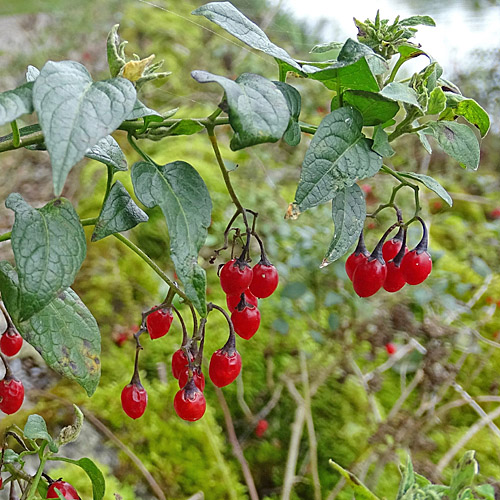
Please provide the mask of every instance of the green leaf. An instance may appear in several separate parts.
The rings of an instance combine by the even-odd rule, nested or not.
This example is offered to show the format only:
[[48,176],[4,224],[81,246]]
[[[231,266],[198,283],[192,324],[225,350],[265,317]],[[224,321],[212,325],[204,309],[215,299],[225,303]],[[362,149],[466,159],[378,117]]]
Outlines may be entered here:
[[415,45],[414,45],[409,42],[408,43],[400,45],[399,45],[397,49],[405,61],[406,60],[411,59],[417,57],[421,55],[427,55],[425,52]]
[[436,25],[434,20],[429,16],[414,16],[401,20],[397,23],[401,26],[413,26],[422,25],[435,27]]
[[415,106],[420,109],[421,107],[418,100],[418,96],[416,92],[411,88],[404,84],[397,82],[393,82],[385,86],[380,93],[383,96],[390,99],[408,104]]
[[26,81],[29,82],[34,82],[40,74],[40,70],[34,66],[32,65],[28,65],[26,75]]
[[127,171],[128,169],[127,161],[125,155],[116,141],[112,136],[108,135],[100,140],[97,144],[90,148],[86,152],[85,157],[98,161],[112,168],[113,174],[119,171]]
[[340,189],[351,186],[358,180],[372,176],[379,171],[382,165],[382,159],[378,154],[371,150],[371,143],[361,132],[363,124],[361,114],[355,109],[348,107],[343,107],[332,112],[324,118],[313,138],[307,151],[303,162],[300,180],[295,197],[295,202],[301,212],[332,199]]
[[427,175],[410,172],[398,172],[401,176],[413,179],[425,185],[426,187],[434,192],[441,198],[451,207],[453,204],[453,200],[447,192],[441,185],[440,183],[433,178]]
[[176,123],[168,129],[169,135],[173,136],[188,135],[196,134],[197,133],[204,129],[204,126],[200,124],[197,120],[189,119],[182,119]]
[[287,129],[290,117],[287,102],[281,91],[269,80],[259,75],[248,73],[244,73],[235,81],[203,71],[192,71],[191,76],[200,83],[215,82],[222,86],[226,94],[229,119],[235,134],[231,140],[230,146],[233,151],[265,142],[276,142],[281,138]]
[[475,100],[463,97],[462,95],[450,92],[445,92],[446,100],[446,110],[441,114],[440,119],[450,120],[454,120],[456,116],[462,116],[470,123],[476,126],[479,130],[482,138],[486,135],[490,126],[490,120],[488,114]]
[[272,43],[264,32],[255,24],[247,18],[229,2],[212,2],[199,7],[191,13],[194,15],[200,15],[205,17],[219,26],[241,41],[253,48],[284,62],[296,70],[301,71],[301,66],[283,49]]
[[204,243],[207,235],[207,229],[210,225],[212,205],[208,190],[203,180],[195,169],[187,163],[182,161],[176,161],[160,167],[147,162],[138,162],[132,166],[132,181],[136,195],[143,204],[148,207],[160,206],[166,220],[170,238],[171,255],[177,273],[185,288],[185,292],[201,316],[206,316],[206,277],[205,272],[197,263],[199,250]]
[[14,268],[6,261],[0,261],[0,290],[4,304],[11,318],[15,324],[18,324],[20,315],[19,302],[18,276]]
[[398,490],[396,500],[402,499],[409,490],[415,486],[415,478],[412,461],[408,455],[407,459],[406,466],[401,465],[400,468],[401,474],[402,476]]
[[445,109],[446,105],[446,97],[444,91],[439,87],[435,87],[432,91],[430,95],[428,104],[426,114],[431,115],[440,113]]
[[83,158],[87,150],[116,129],[130,114],[136,101],[136,92],[132,83],[120,77],[98,82],[93,82],[90,75],[83,65],[72,61],[53,62],[49,60],[42,69],[33,87],[33,100],[45,138],[45,142],[51,158],[55,194],[60,195],[69,172],[76,163]]
[[320,267],[324,267],[333,262],[345,254],[352,245],[357,241],[362,230],[366,216],[366,205],[364,195],[362,191],[356,183],[341,190],[333,197],[332,206],[332,216],[335,227],[334,235]]
[[330,459],[329,463],[347,482],[354,492],[355,498],[361,500],[379,500],[379,498],[373,493],[352,473]]
[[479,495],[483,498],[487,500],[495,500],[495,489],[492,485],[488,484],[485,484],[474,487],[474,492]]
[[450,484],[449,500],[456,500],[463,489],[472,485],[475,476],[479,470],[477,461],[475,459],[475,451],[471,450],[465,452],[464,456],[460,459],[455,468]]
[[68,379],[75,381],[83,387],[90,397],[96,390],[100,378],[100,333],[97,323],[90,312],[72,289],[69,288],[62,292],[42,310],[34,315],[27,321],[15,323],[22,337],[39,352],[49,367]]
[[444,151],[469,169],[475,170],[479,167],[480,154],[479,143],[473,131],[466,125],[454,122],[442,121],[436,122],[429,122],[427,128],[423,130],[423,133],[433,136]]
[[8,196],[5,205],[15,212],[15,220],[12,231],[12,248],[14,253],[19,281],[18,308],[21,322],[27,319],[50,303],[59,293],[71,285],[86,255],[86,244],[85,235],[78,216],[70,202],[64,198],[56,199],[40,209],[35,209],[25,202],[21,195],[13,193]]
[[376,61],[374,67],[380,70],[380,63],[379,56],[373,52],[370,48],[351,39],[348,39],[339,54],[337,60],[324,68],[319,68],[312,65],[304,65],[302,69],[306,72],[308,77],[317,80],[322,81],[327,88],[337,91],[339,79],[341,89],[352,89],[379,92],[379,87],[371,67],[370,61]]
[[9,448],[6,448],[4,452],[3,459],[3,463],[8,464],[19,462],[20,462],[19,455],[19,454]]
[[164,120],[161,114],[154,110],[149,108],[145,105],[138,99],[136,99],[134,106],[130,113],[125,120],[133,120],[146,117],[149,117],[149,121],[157,121],[159,122]]
[[126,62],[123,56],[123,50],[120,43],[120,38],[118,34],[119,24],[115,24],[110,31],[107,38],[107,58],[111,76],[113,77],[117,77]]
[[309,53],[324,53],[333,50],[339,50],[343,47],[344,43],[340,42],[327,42],[329,43],[324,43],[315,45],[310,51]]
[[83,469],[86,473],[92,483],[93,493],[93,500],[103,500],[105,493],[105,479],[102,473],[95,463],[90,459],[85,457],[78,460],[75,460],[64,457],[53,457],[54,459],[72,464],[77,466]]
[[33,101],[33,82],[28,82],[15,89],[0,93],[0,126],[11,122],[25,114],[30,114],[34,112]]
[[283,82],[275,81],[273,82],[282,93],[287,103],[290,116],[288,126],[283,137],[284,141],[291,146],[295,146],[299,144],[301,139],[301,131],[298,122],[301,109],[301,94],[292,86]]
[[91,239],[95,242],[109,235],[125,231],[134,227],[139,223],[148,221],[148,216],[134,202],[125,188],[120,181],[116,181],[112,187],[103,205],[100,213]]
[[432,148],[426,136],[422,130],[418,130],[417,134],[421,143],[425,149],[429,154],[432,154]]
[[375,127],[374,131],[373,138],[372,150],[374,151],[383,157],[392,157],[395,153],[388,140],[388,135],[384,130],[382,125]]
[[393,100],[384,97],[377,93],[369,92],[361,90],[346,90],[343,94],[344,102],[355,108],[363,115],[363,126],[371,126],[383,124],[395,116],[399,110],[399,104]]
[[47,440],[50,451],[57,454],[58,447],[48,432],[45,420],[41,416],[36,414],[33,414],[29,416],[24,428],[24,435],[26,438],[34,440],[39,439]]

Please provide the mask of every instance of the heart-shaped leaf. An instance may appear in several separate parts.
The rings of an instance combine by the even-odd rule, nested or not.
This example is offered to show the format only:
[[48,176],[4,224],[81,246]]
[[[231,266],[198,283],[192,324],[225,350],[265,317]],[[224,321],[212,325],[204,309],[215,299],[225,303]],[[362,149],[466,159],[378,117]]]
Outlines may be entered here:
[[70,287],[63,291],[40,311],[33,315],[27,321],[19,321],[19,312],[16,313],[16,298],[19,294],[19,284],[16,272],[6,261],[0,263],[0,288],[5,305],[14,323],[22,337],[38,351],[49,367],[69,379],[74,380],[84,388],[89,396],[95,392],[100,378],[100,333],[96,322],[92,315],[74,291]]
[[28,82],[15,89],[0,93],[0,126],[11,122],[25,114],[30,114],[34,112],[33,103],[33,82]]
[[144,205],[150,208],[160,206],[166,220],[170,238],[171,256],[177,273],[185,288],[185,292],[201,316],[206,316],[206,277],[205,272],[198,264],[198,253],[206,238],[207,232],[211,219],[212,204],[208,190],[203,180],[195,169],[188,163],[181,161],[177,161],[161,166],[157,166],[147,162],[139,162],[133,165],[131,174],[134,188],[137,197]]
[[113,174],[119,171],[127,171],[128,169],[127,161],[125,155],[116,141],[112,136],[109,135],[99,140],[97,144],[87,150],[85,154],[85,157],[98,161],[112,168]]
[[343,107],[332,112],[324,118],[313,138],[307,151],[303,162],[300,180],[295,196],[295,202],[300,212],[308,209],[333,199],[338,191],[353,185],[358,180],[372,176],[379,171],[382,165],[382,158],[371,149],[372,142],[362,134],[363,118],[358,111],[350,107]]
[[362,191],[357,184],[354,184],[341,190],[333,197],[332,206],[332,216],[335,227],[334,235],[323,261],[320,267],[324,267],[333,262],[345,254],[350,247],[357,241],[363,228],[366,215],[366,205],[364,195]]
[[211,2],[198,8],[191,13],[194,15],[202,15],[224,29],[232,35],[246,44],[255,49],[263,52],[279,60],[300,71],[301,67],[285,50],[272,43],[264,32],[255,24],[247,18],[229,2]]
[[228,106],[228,112],[230,123],[235,133],[230,144],[231,150],[236,150],[262,143],[278,141],[284,134],[289,124],[290,114],[287,102],[282,93],[273,82],[259,75],[248,73],[243,74],[235,81],[203,71],[192,71],[191,76],[200,83],[215,82],[222,86],[225,92]]
[[130,114],[136,101],[136,92],[132,83],[120,77],[98,82],[93,82],[90,75],[83,65],[72,61],[53,62],[49,61],[44,66],[34,84],[33,91],[33,100],[45,138],[45,142],[51,158],[55,194],[60,195],[69,172],[76,163],[83,158],[87,150],[97,144],[97,142],[115,130]]
[[104,203],[98,218],[92,237],[92,241],[97,241],[109,235],[131,229],[140,223],[148,221],[148,216],[136,205],[123,185],[120,181],[116,181],[112,187]]
[[18,309],[21,321],[26,320],[49,304],[60,292],[71,285],[86,255],[86,246],[85,235],[78,216],[70,202],[63,198],[54,200],[40,209],[35,209],[25,202],[21,195],[13,193],[6,199],[6,207],[15,211],[15,220],[12,232],[12,248],[14,253],[19,281]]

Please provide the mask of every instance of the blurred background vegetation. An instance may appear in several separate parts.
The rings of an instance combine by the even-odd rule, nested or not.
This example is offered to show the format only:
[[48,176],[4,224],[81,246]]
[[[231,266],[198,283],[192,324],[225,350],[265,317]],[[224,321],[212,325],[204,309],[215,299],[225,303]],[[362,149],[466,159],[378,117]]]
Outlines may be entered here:
[[[237,344],[243,359],[243,375],[220,395],[207,383],[208,411],[202,420],[191,425],[177,418],[171,405],[178,383],[170,375],[170,355],[181,343],[178,325],[163,340],[145,341],[141,375],[150,397],[145,416],[133,422],[121,411],[119,393],[132,377],[134,342],[121,343],[139,321],[141,312],[162,300],[166,290],[144,263],[111,238],[89,245],[87,258],[74,286],[101,325],[103,379],[93,399],[87,399],[82,390],[47,370],[34,351],[25,346],[13,369],[29,382],[28,402],[22,412],[1,421],[2,428],[15,422],[22,426],[29,413],[40,412],[55,431],[72,420],[71,401],[81,406],[88,417],[82,437],[67,450],[76,457],[89,456],[105,468],[108,500],[118,493],[125,499],[186,499],[201,491],[207,499],[249,499],[248,485],[227,434],[227,425],[234,428],[260,498],[347,499],[353,495],[327,463],[330,458],[359,475],[378,495],[394,498],[399,480],[398,465],[410,452],[417,471],[435,481],[448,481],[452,465],[464,449],[476,449],[483,480],[500,489],[499,372],[500,352],[500,219],[493,210],[500,207],[500,176],[498,139],[499,50],[477,50],[474,70],[444,73],[492,114],[493,130],[482,143],[482,161],[478,172],[465,171],[437,150],[430,156],[413,140],[398,139],[392,165],[435,176],[454,197],[454,208],[448,208],[431,191],[422,192],[425,219],[430,227],[434,271],[424,284],[391,294],[382,291],[370,299],[357,299],[344,270],[344,259],[321,270],[318,265],[334,232],[328,205],[305,213],[296,222],[282,219],[294,192],[309,137],[294,149],[283,143],[259,146],[235,153],[228,150],[229,129],[220,128],[219,139],[227,165],[239,165],[230,175],[245,206],[259,211],[258,230],[282,279],[278,292],[260,304],[263,325],[252,340]],[[274,61],[252,52],[199,18],[189,19],[189,12],[204,2],[160,3],[168,11],[135,1],[99,0],[75,3],[64,0],[25,0],[15,3],[0,2],[0,91],[21,84],[28,63],[41,68],[47,59],[73,59],[86,65],[95,79],[108,77],[104,42],[111,26],[119,22],[122,39],[129,40],[128,52],[165,60],[164,69],[173,72],[162,86],[145,86],[141,100],[160,112],[179,107],[178,117],[208,116],[222,97],[218,86],[201,86],[189,77],[194,68],[234,77],[246,71],[278,78]],[[221,246],[222,234],[233,210],[205,133],[140,144],[158,163],[184,159],[196,167],[209,187],[214,204],[213,221],[200,261],[207,268],[209,301],[224,304],[214,265],[208,263],[214,249]],[[232,2],[272,36],[273,41],[303,59],[318,40],[318,27],[296,19],[267,0]],[[16,190],[37,207],[51,198],[50,167],[46,153],[17,151],[2,155],[1,199]],[[95,217],[107,183],[103,165],[88,161],[73,170],[64,195],[76,205],[81,217]],[[150,222],[133,229],[129,236],[171,275],[168,234],[160,211],[149,210]],[[328,111],[331,94],[317,82],[292,78],[288,81],[300,90],[304,101],[301,119],[317,125]],[[364,185],[370,210],[389,198],[393,180],[379,174]],[[228,326],[211,314],[207,328],[206,357],[225,343]],[[73,483],[83,498],[91,498],[91,485],[74,467],[66,466],[50,473]],[[371,249],[392,220],[383,217],[367,224],[367,243]],[[13,216],[0,206],[0,231],[10,230]],[[412,194],[403,192],[397,202],[410,214]],[[120,133],[116,134],[131,163],[138,159]],[[261,418],[269,422],[268,430],[259,438],[254,429]],[[1,258],[11,257],[8,243],[0,246]],[[425,14],[429,1],[411,1]],[[489,9],[489,2],[472,2],[474,9]],[[397,353],[389,357],[385,345],[394,343]],[[117,175],[130,189],[128,173]],[[410,233],[412,246],[419,237]]]

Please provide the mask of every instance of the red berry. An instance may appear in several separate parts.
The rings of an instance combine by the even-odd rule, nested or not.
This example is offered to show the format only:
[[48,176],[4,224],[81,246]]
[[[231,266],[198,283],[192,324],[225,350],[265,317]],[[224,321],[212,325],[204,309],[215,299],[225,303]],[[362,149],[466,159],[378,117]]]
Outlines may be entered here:
[[211,358],[209,368],[209,376],[214,385],[220,388],[228,385],[234,381],[241,371],[242,363],[240,354],[234,349],[225,351],[224,348],[214,352]]
[[423,232],[421,240],[417,246],[403,257],[401,264],[401,271],[406,282],[411,285],[416,285],[422,283],[429,275],[432,269],[432,260],[427,250],[428,244],[428,235],[426,226],[422,219],[418,218],[423,228]]
[[253,272],[253,277],[249,289],[257,298],[265,298],[270,296],[277,288],[279,280],[278,272],[275,266],[266,260],[262,260],[254,266],[252,270]]
[[204,415],[206,408],[206,401],[204,396],[200,389],[195,385],[193,379],[187,383],[185,387],[177,392],[174,399],[174,408],[178,416],[182,419],[188,421],[197,421]]
[[131,383],[125,386],[121,394],[121,401],[123,410],[130,418],[135,419],[140,418],[144,413],[147,405],[148,397],[147,393],[143,386],[139,382],[133,383]]
[[407,283],[411,285],[416,285],[422,283],[429,275],[432,269],[432,261],[429,253],[425,251],[419,254],[416,250],[411,250],[403,259],[401,265],[401,271]]
[[223,266],[220,272],[220,280],[223,291],[228,295],[239,295],[245,291],[251,284],[253,275],[252,269],[246,263],[236,259],[232,259]]
[[385,261],[370,257],[365,261],[360,263],[356,268],[353,275],[353,288],[357,295],[361,297],[368,297],[374,295],[383,285],[386,277],[387,267]]
[[267,420],[263,419],[259,420],[257,425],[255,429],[255,434],[258,438],[262,438],[268,428],[268,424]]
[[0,491],[3,487],[3,480],[0,476]]
[[240,337],[248,340],[256,333],[260,325],[260,313],[257,307],[251,306],[249,307],[245,306],[241,311],[237,309],[231,314],[231,318],[235,331]]
[[64,498],[68,500],[81,500],[77,492],[74,487],[70,484],[61,480],[59,480],[52,483],[49,487],[47,493],[46,499],[58,499],[59,497],[56,490],[56,488]]
[[[392,238],[384,243],[382,249],[382,254],[385,261],[387,262],[395,257],[398,253],[402,246],[403,242],[403,236],[406,230],[401,226],[398,233]],[[409,250],[405,249],[406,253]]]
[[387,343],[385,346],[386,350],[389,356],[395,354],[396,350],[397,350],[396,346],[392,343]]
[[[203,392],[205,387],[205,378],[203,374],[199,368],[193,368],[193,379],[196,386]],[[189,371],[187,367],[184,371],[182,371],[178,380],[179,386],[181,389],[184,388],[188,381],[189,375]]]
[[24,387],[22,382],[12,377],[7,377],[0,381],[0,410],[7,414],[12,414],[18,411],[22,405],[24,400]]
[[161,308],[148,315],[146,321],[147,328],[151,339],[159,338],[167,334],[170,328],[171,324],[173,320],[173,314],[171,308]]
[[500,217],[500,208],[496,208],[490,212],[490,217],[494,219],[499,219]]
[[[175,379],[179,379],[181,374],[188,365],[188,359],[185,353],[182,349],[180,349],[173,353],[172,360],[172,373]],[[190,353],[190,361],[192,362],[194,361],[194,357]]]
[[395,292],[401,289],[406,283],[405,279],[402,273],[400,264],[399,266],[392,260],[387,263],[387,271],[383,286],[384,289],[389,292]]
[[23,339],[19,333],[13,329],[10,328],[0,336],[0,348],[1,352],[7,356],[13,356],[17,354],[20,350],[23,343]]
[[351,281],[355,270],[358,265],[362,262],[366,261],[369,256],[369,252],[368,252],[364,243],[363,234],[361,232],[359,239],[358,244],[354,253],[350,255],[346,261],[345,267],[347,275]]
[[[239,295],[226,295],[226,303],[229,310],[231,313],[235,309],[241,300],[241,294]],[[252,305],[256,307],[258,306],[258,299],[248,288],[244,293],[244,297],[247,302]]]

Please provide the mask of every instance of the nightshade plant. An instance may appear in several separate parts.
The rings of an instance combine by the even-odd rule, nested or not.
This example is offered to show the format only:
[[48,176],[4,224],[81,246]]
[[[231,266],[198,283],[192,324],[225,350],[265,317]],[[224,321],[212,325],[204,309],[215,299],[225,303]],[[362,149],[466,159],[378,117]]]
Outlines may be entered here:
[[[111,78],[95,82],[82,64],[73,61],[47,62],[40,70],[30,65],[23,85],[0,95],[0,125],[10,124],[13,133],[0,138],[0,152],[24,148],[49,151],[55,199],[39,209],[32,208],[17,192],[9,195],[4,204],[16,214],[12,231],[0,236],[0,243],[10,240],[16,263],[0,262],[0,288],[6,320],[39,352],[52,369],[81,385],[91,397],[100,381],[100,333],[95,319],[71,287],[84,260],[87,246],[83,226],[94,226],[91,242],[113,236],[142,258],[170,288],[163,302],[143,313],[141,325],[135,336],[137,346],[133,382],[142,388],[137,372],[141,345],[139,339],[160,312],[170,320],[176,316],[183,330],[182,345],[172,365],[175,377],[183,380],[174,406],[181,417],[191,421],[200,418],[206,408],[201,386],[201,363],[208,314],[215,309],[225,315],[229,325],[229,339],[217,355],[236,356],[235,332],[248,340],[259,326],[237,318],[259,315],[256,297],[268,297],[277,286],[277,274],[271,282],[253,283],[249,263],[252,238],[261,249],[260,277],[267,280],[261,268],[277,272],[265,255],[264,244],[256,232],[258,213],[242,206],[221,154],[215,132],[218,127],[229,125],[233,132],[229,147],[234,151],[282,140],[292,147],[299,145],[303,133],[311,136],[294,199],[286,211],[286,218],[295,219],[304,211],[331,201],[335,232],[320,267],[324,267],[345,255],[361,235],[367,215],[364,195],[357,182],[383,172],[397,180],[389,201],[379,206],[371,218],[387,208],[396,209],[398,220],[383,236],[387,237],[394,228],[405,233],[409,225],[420,220],[419,183],[432,190],[451,206],[451,197],[435,179],[425,175],[392,169],[385,160],[394,154],[393,144],[400,136],[415,134],[430,154],[431,146],[426,136],[432,136],[441,149],[467,169],[478,169],[480,139],[489,131],[489,115],[473,100],[462,96],[458,88],[444,78],[441,66],[412,41],[418,25],[435,26],[430,16],[416,16],[391,22],[377,15],[374,21],[356,22],[359,39],[316,45],[310,52],[317,54],[337,53],[337,58],[314,62],[299,60],[271,42],[263,31],[228,2],[212,2],[192,12],[211,21],[247,45],[276,60],[278,81],[247,72],[234,80],[199,69],[190,74],[200,84],[219,85],[222,98],[211,115],[199,118],[174,118],[177,109],[163,115],[145,105],[137,93],[148,82],[168,77],[152,56],[127,60],[117,25],[110,32],[106,45]],[[178,158],[160,166],[139,147],[138,142],[206,132],[235,210],[222,238],[225,245],[215,252],[214,259],[229,246],[229,233],[233,230],[242,253],[234,257],[234,244],[229,261],[222,269],[221,280],[235,324],[224,309],[206,300],[206,272],[197,262],[211,222],[212,204],[208,188],[194,166]],[[125,134],[129,144],[142,158],[129,169],[136,198],[147,208],[159,207],[164,214],[170,237],[170,254],[178,277],[169,277],[149,256],[122,233],[149,221],[145,212],[137,205],[122,183],[113,179],[117,172],[129,170],[125,156],[111,133]],[[107,168],[107,184],[100,211],[93,218],[81,219],[68,199],[60,197],[70,170],[85,157],[99,161]],[[301,122],[301,94],[286,81],[289,74],[318,82],[331,97],[331,112],[317,125]],[[405,222],[394,202],[401,189],[406,187],[414,192],[414,212]],[[400,67],[415,57],[427,58],[429,64],[406,80],[397,80]],[[239,374],[241,360],[237,359],[228,374],[213,366],[215,385],[224,386]],[[190,308],[193,332],[189,337],[184,319],[171,302],[176,294]],[[17,118],[35,112],[39,123],[19,129]],[[244,286],[236,286],[227,273],[248,273]],[[147,396],[142,397],[141,408],[127,408],[136,418],[144,413]],[[32,480],[27,500],[34,498],[40,474]],[[241,220],[246,230],[232,228],[236,219]],[[150,330],[153,339],[164,335]]]

